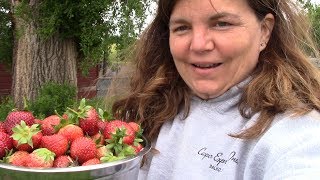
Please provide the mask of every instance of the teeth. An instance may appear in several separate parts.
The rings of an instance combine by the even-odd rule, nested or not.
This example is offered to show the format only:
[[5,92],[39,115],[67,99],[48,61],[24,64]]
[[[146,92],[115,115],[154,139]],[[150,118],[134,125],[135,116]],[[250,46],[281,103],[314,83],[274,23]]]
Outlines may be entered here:
[[194,66],[201,68],[211,68],[216,67],[220,65],[220,63],[216,63],[218,64],[194,64]]

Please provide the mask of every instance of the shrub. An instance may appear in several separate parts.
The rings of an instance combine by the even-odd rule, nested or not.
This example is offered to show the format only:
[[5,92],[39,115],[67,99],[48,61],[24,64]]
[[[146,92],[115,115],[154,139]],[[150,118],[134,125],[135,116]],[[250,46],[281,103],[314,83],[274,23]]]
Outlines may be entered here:
[[8,96],[4,97],[3,96],[0,100],[0,121],[4,121],[6,118],[9,112],[13,110],[14,108],[14,103],[12,97]]
[[51,82],[49,82],[44,85],[40,90],[38,97],[32,102],[30,102],[30,110],[33,111],[34,115],[39,118],[41,118],[49,116],[55,114],[55,110],[60,114],[61,114],[66,111],[66,107],[73,107],[76,101],[76,87],[68,84],[59,84]]

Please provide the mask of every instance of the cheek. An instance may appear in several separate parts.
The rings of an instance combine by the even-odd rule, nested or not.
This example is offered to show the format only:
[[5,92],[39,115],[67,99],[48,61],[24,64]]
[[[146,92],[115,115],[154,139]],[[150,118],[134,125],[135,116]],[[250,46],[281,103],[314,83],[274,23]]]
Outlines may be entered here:
[[259,49],[260,47],[257,42],[256,38],[252,37],[246,37],[248,38],[243,37],[239,38],[235,37],[231,40],[227,41],[219,41],[222,42],[219,47],[220,52],[228,59],[238,59],[242,62],[251,61],[255,61],[259,55],[260,51]]
[[230,52],[230,54],[236,54],[240,55],[248,53],[249,54],[250,52],[259,53],[260,43],[260,36],[259,29],[257,28],[242,28],[232,31],[231,31],[226,34],[217,37],[216,41],[216,46],[220,47],[221,50],[226,50]]
[[170,51],[174,59],[180,59],[182,56],[187,54],[188,46],[188,42],[186,40],[175,38],[169,38]]
[[224,44],[220,46],[220,51],[221,55],[225,61],[226,67],[226,71],[233,72],[229,74],[231,75],[237,79],[236,82],[240,81],[249,75],[254,69],[258,61],[259,53],[260,53],[259,48],[256,41],[252,40],[245,39],[245,38],[238,39],[234,38],[232,42],[231,41],[223,43]]
[[235,72],[236,76],[239,76],[240,79],[245,77],[251,73],[254,69],[255,68],[258,61],[259,53],[259,49],[257,46],[250,44],[248,47],[248,45],[240,47],[234,48],[232,54],[233,57],[230,57],[231,61],[230,62],[230,68],[232,68]]

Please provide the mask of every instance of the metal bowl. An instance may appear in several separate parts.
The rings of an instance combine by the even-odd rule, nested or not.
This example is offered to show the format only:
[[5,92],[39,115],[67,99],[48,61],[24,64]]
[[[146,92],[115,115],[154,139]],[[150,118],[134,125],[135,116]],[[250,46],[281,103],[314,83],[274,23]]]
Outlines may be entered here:
[[3,180],[89,180],[93,179],[100,180],[133,180],[138,179],[138,175],[141,161],[144,155],[149,152],[151,148],[150,144],[144,136],[143,139],[143,143],[144,147],[143,150],[133,157],[124,159],[122,160],[94,165],[63,168],[34,169],[14,166],[8,164],[0,163],[0,179]]

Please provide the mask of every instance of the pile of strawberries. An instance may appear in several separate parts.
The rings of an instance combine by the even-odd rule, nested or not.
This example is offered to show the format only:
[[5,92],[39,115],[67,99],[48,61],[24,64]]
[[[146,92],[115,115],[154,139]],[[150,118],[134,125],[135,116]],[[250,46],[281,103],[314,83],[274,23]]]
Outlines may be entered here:
[[134,122],[125,122],[121,120],[105,120],[106,112],[100,109],[97,110],[91,106],[87,106],[83,98],[78,109],[74,109],[68,108],[65,113],[61,116],[57,114],[47,117],[42,120],[34,118],[32,112],[26,111],[13,111],[9,113],[5,121],[0,123],[0,161],[3,163],[8,163],[13,165],[34,168],[42,168],[83,166],[97,164],[119,160],[135,155],[143,149],[142,140],[142,130],[138,124]]

